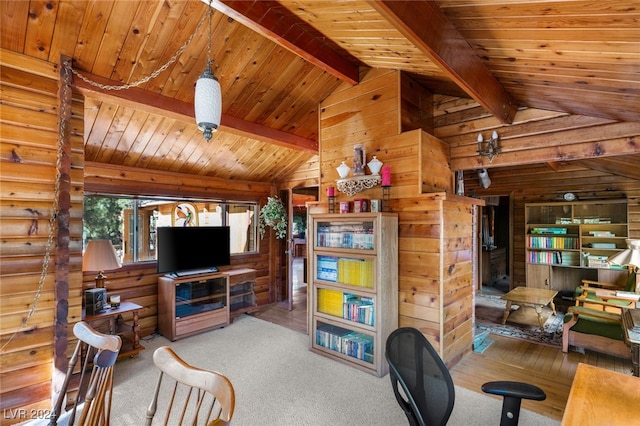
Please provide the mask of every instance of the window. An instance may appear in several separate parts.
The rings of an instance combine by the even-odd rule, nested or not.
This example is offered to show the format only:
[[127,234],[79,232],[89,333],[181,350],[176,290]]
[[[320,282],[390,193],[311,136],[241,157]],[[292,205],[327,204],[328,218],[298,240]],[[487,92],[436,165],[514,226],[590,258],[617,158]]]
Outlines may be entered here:
[[257,203],[237,203],[208,200],[196,200],[182,201],[152,198],[122,197],[103,195],[86,195],[84,201],[83,242],[93,239],[107,239],[111,240],[123,264],[156,260],[156,228],[166,226],[229,226],[231,231],[231,255],[257,253]]

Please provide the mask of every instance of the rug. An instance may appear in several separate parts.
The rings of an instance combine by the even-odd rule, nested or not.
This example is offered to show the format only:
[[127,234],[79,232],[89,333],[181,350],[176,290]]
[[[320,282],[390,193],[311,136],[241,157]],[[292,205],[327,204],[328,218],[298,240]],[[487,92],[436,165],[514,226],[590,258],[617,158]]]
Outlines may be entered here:
[[537,320],[537,315],[532,307],[513,305],[511,313],[505,325],[501,324],[506,302],[498,296],[492,296],[478,295],[476,299],[476,327],[479,334],[486,331],[492,334],[529,341],[556,347],[562,347],[562,330],[564,314],[558,311],[554,316],[550,308],[545,307],[541,313],[544,323],[544,331],[540,331]]

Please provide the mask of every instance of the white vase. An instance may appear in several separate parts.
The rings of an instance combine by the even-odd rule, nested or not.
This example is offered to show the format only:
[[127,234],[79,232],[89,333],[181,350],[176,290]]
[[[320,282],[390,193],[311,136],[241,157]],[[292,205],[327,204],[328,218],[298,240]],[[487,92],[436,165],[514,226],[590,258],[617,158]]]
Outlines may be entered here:
[[343,161],[340,166],[336,168],[341,179],[342,178],[343,179],[347,177],[351,169],[347,164]]
[[376,156],[375,157],[374,155],[372,159],[367,165],[372,175],[378,175],[383,164],[382,162],[378,160]]

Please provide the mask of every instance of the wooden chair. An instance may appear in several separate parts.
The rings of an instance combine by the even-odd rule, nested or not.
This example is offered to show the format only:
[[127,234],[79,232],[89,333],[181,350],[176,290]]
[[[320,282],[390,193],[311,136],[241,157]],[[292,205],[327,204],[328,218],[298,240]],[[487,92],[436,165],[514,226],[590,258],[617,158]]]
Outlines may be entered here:
[[[154,353],[153,358],[155,364],[160,370],[160,375],[158,379],[153,399],[147,411],[146,425],[151,426],[160,400],[160,405],[167,407],[163,424],[195,425],[200,424],[211,426],[216,425],[226,425],[230,424],[235,409],[235,395],[232,383],[223,374],[191,366],[178,357],[172,349],[167,346],[159,347]],[[174,380],[168,386],[162,386],[162,382],[165,375]]]
[[[89,425],[94,426],[109,425],[113,384],[113,367],[116,361],[121,345],[121,337],[114,335],[108,335],[96,331],[82,320],[74,325],[73,332],[78,341],[69,363],[66,376],[51,415],[50,424],[55,426],[63,413],[65,416],[64,423],[70,425]],[[79,372],[79,387],[73,404],[68,412],[64,413],[63,403],[66,399],[70,384],[79,359],[81,360]],[[79,406],[83,408],[76,424],[76,411]],[[85,372],[92,371],[87,381]]]
[[635,272],[629,276],[626,284],[619,284],[588,280],[582,280],[582,284],[577,291],[576,306],[582,306],[594,309],[621,314],[622,309],[629,308],[635,308],[636,303],[628,297],[622,297],[617,295],[617,291],[629,291],[630,283],[634,284],[636,277]]

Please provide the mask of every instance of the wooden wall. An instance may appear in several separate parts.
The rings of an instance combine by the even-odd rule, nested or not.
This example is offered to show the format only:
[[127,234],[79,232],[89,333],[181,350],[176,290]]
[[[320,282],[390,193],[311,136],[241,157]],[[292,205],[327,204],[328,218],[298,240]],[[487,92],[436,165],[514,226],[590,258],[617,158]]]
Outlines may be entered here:
[[[501,162],[502,152],[487,169],[492,182],[488,189],[480,188],[475,170],[465,170],[465,193],[474,197],[509,196],[512,203],[512,225],[511,270],[512,286],[526,285],[525,240],[525,204],[532,202],[560,202],[565,192],[573,192],[582,200],[615,199],[628,199],[629,235],[633,238],[640,238],[640,180],[601,171],[587,167],[590,163],[579,160],[563,162],[546,162],[508,167],[493,167]],[[621,139],[640,134],[640,123],[617,123],[597,118],[570,115],[535,109],[521,109],[516,115],[512,126],[501,126],[473,100],[435,95],[434,134],[452,145],[452,156],[461,153],[454,147],[461,145],[463,140],[472,146],[480,129],[487,137],[494,129],[506,140],[519,141],[526,146],[544,146],[548,141],[565,140],[564,147],[582,142],[588,147],[595,141],[605,145],[621,145]],[[521,157],[535,158],[537,149],[520,153]],[[630,160],[626,167],[639,167]],[[464,157],[458,157],[458,162],[463,165]],[[636,146],[635,151],[640,153],[640,147]]]
[[0,180],[0,217],[2,224],[0,287],[0,326],[1,348],[0,408],[4,414],[0,422],[6,424],[16,422],[14,409],[49,409],[54,364],[64,373],[64,367],[53,363],[55,353],[62,354],[72,344],[64,334],[66,322],[73,324],[81,318],[82,274],[81,270],[83,181],[83,103],[81,97],[75,95],[71,108],[70,142],[64,147],[71,151],[60,160],[62,189],[57,219],[53,223],[56,229],[47,270],[41,280],[52,215],[58,153],[59,130],[58,71],[53,64],[4,51],[0,63],[2,98]]
[[[352,166],[353,146],[359,142],[365,146],[368,161],[374,155],[386,165],[391,167],[391,208],[399,217],[399,326],[415,326],[427,336],[448,364],[452,364],[470,350],[473,336],[472,323],[473,231],[475,207],[472,200],[447,194],[452,189],[453,179],[448,163],[450,154],[448,146],[424,131],[432,125],[432,119],[412,110],[417,106],[432,102],[432,95],[398,71],[374,70],[363,76],[358,86],[341,88],[321,103],[320,128],[321,202],[326,202],[326,187],[335,185],[338,175],[335,168],[343,161]],[[336,191],[336,202],[359,198],[382,198],[381,187],[376,187],[350,198]]]

